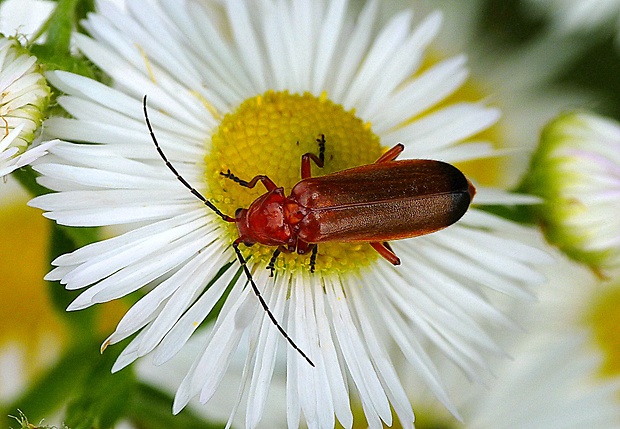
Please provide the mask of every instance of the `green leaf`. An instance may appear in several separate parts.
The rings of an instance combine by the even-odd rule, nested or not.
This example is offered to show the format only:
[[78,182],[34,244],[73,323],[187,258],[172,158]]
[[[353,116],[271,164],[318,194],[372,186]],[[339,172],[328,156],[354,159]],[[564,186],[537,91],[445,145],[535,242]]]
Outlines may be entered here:
[[222,428],[226,424],[218,423],[208,422],[195,414],[190,410],[186,408],[177,415],[173,415],[171,409],[173,401],[173,397],[151,386],[141,383],[136,386],[136,390],[130,399],[130,406],[127,407],[127,418],[135,425],[140,428],[159,429],[181,428],[206,429]]
[[[82,341],[87,342],[92,340],[93,336],[96,331],[94,326],[97,312],[97,308],[91,308],[75,312],[67,312],[66,308],[82,291],[68,291],[57,281],[48,282],[51,299],[60,316],[61,315],[73,332],[71,334],[76,341]],[[50,260],[53,260],[60,255],[71,252],[98,239],[97,229],[91,228],[71,228],[51,223],[50,248]]]
[[[71,39],[73,32],[81,29],[79,21],[86,17],[87,13],[94,10],[94,0],[58,0],[54,10],[48,19],[31,39],[31,43],[29,47],[31,52],[47,70],[54,70],[59,69],[94,78],[99,74],[92,63],[83,57],[74,55],[71,49]],[[47,36],[44,44],[33,44],[33,42],[43,35]]]
[[37,173],[29,166],[28,166],[18,169],[11,173],[12,177],[16,178],[20,183],[33,197],[49,193],[51,191],[44,187],[40,185],[36,182]]
[[66,424],[73,429],[110,428],[125,415],[129,406],[129,400],[133,397],[136,384],[134,374],[129,367],[112,375],[111,368],[121,349],[116,347],[113,351],[99,355],[91,361],[90,368],[74,399],[68,404],[65,420]]
[[111,368],[122,348],[114,348],[103,354],[99,354],[99,344],[102,340],[98,338],[88,343],[80,342],[77,346],[68,348],[58,362],[9,407],[1,411],[7,420],[0,427],[10,427],[11,416],[18,416],[21,412],[32,421],[38,422],[57,413],[62,408],[66,406],[65,422],[72,429],[110,428],[120,419],[124,417],[136,390],[136,383],[133,371],[127,368],[114,374],[111,373]]

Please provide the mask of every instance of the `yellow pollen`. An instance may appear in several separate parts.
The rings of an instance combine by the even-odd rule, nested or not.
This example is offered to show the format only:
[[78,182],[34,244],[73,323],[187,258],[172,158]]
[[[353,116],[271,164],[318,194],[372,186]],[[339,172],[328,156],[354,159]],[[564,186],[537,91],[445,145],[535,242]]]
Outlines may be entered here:
[[[302,95],[270,91],[246,100],[233,112],[226,115],[212,137],[212,145],[206,158],[206,179],[209,189],[209,197],[221,211],[233,217],[237,208],[246,208],[257,198],[267,191],[259,182],[254,189],[244,188],[219,174],[229,171],[247,182],[257,175],[266,175],[288,195],[292,187],[301,180],[301,156],[309,152],[319,155],[319,148],[316,140],[322,133],[325,137],[325,166],[321,169],[312,162],[312,176],[319,176],[356,166],[372,163],[386,150],[380,144],[378,136],[372,133],[371,126],[329,99],[325,93],[317,97],[308,93]],[[319,245],[315,271],[325,274],[347,271],[368,265],[379,257],[368,244],[326,243]],[[309,255],[285,254],[278,258],[276,268],[290,270],[303,269],[308,271]],[[250,248],[241,248],[245,255],[266,266],[275,248],[256,244]],[[239,236],[235,224],[229,224],[230,242]]]
[[139,51],[144,61],[145,66],[147,70],[147,72],[152,82],[157,83],[151,64],[146,53],[142,47],[142,46],[136,43],[135,45],[136,47]]
[[4,137],[8,136],[9,132],[9,126],[8,121],[3,117],[5,116],[0,116],[0,117],[4,123],[5,133]]
[[219,111],[203,96],[198,92],[196,91],[191,91],[192,95],[199,99],[199,100],[204,106],[211,114],[214,118],[214,119],[219,120],[221,119],[221,115]]

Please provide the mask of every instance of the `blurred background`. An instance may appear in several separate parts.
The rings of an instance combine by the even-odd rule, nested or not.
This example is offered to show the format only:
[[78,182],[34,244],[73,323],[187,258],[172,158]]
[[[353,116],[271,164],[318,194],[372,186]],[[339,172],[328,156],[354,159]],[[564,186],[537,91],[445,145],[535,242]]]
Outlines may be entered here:
[[[178,378],[154,375],[147,369],[127,369],[111,376],[108,370],[122,346],[117,346],[100,356],[98,346],[113,329],[130,302],[116,302],[68,315],[58,309],[72,298],[57,284],[47,284],[43,279],[52,256],[62,250],[63,236],[36,210],[25,206],[31,196],[10,176],[0,184],[0,411],[0,427],[19,427],[18,421],[6,418],[6,412],[15,415],[17,405],[36,426],[44,417],[45,423],[60,425],[68,404],[76,397],[95,402],[111,391],[119,404],[107,404],[111,410],[109,419],[99,423],[103,427],[212,427],[195,408],[174,417],[169,414]],[[384,1],[386,16],[395,9],[407,6],[424,11],[437,8],[444,11],[446,19],[443,31],[434,47],[436,55],[445,56],[465,52],[471,72],[470,92],[489,95],[488,103],[502,108],[503,118],[493,132],[500,146],[519,149],[513,158],[487,179],[492,183],[515,187],[526,173],[530,155],[536,146],[542,126],[558,114],[567,110],[586,110],[620,120],[620,1],[602,1],[587,10],[578,6],[586,2],[533,0],[413,1]],[[579,282],[565,289],[566,295],[585,287],[590,293],[575,293],[583,298],[580,318],[591,333],[603,356],[598,372],[603,379],[620,375],[620,336],[615,331],[620,324],[620,296],[615,275],[600,278],[582,266],[564,261],[570,275],[563,274],[561,282]],[[8,36],[20,34],[26,37],[36,31],[56,5],[54,1],[26,0],[0,1],[0,32]],[[79,380],[98,380],[98,394],[86,390]],[[225,413],[208,417],[215,422],[227,418]],[[76,369],[72,381],[65,378],[72,368]],[[555,276],[553,266],[546,275],[553,281]],[[50,234],[55,234],[56,245],[49,245]],[[94,363],[89,367],[79,363],[90,359]],[[37,389],[46,389],[46,395],[37,395]],[[76,336],[84,336],[84,341],[76,341]]]

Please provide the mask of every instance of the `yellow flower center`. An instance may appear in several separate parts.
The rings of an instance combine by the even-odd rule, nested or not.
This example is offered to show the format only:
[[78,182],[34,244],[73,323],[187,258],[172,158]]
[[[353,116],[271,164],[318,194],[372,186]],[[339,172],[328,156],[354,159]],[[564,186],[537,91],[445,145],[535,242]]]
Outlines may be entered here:
[[587,324],[592,327],[594,334],[594,340],[604,353],[605,357],[603,368],[603,373],[606,375],[616,376],[620,375],[620,337],[618,334],[618,326],[620,326],[620,286],[608,288],[598,297],[588,313],[587,320]]
[[[306,93],[302,95],[270,91],[246,100],[233,112],[226,115],[212,137],[212,145],[206,159],[207,180],[210,198],[221,211],[233,217],[237,208],[246,208],[267,190],[259,183],[252,189],[241,186],[219,173],[229,171],[247,182],[257,175],[267,175],[277,186],[284,187],[287,196],[295,184],[301,180],[301,156],[306,153],[320,154],[317,139],[322,133],[325,137],[325,165],[321,169],[312,162],[312,176],[319,176],[360,165],[372,163],[385,151],[369,124],[356,117],[354,111],[347,111],[341,106],[330,101],[324,94],[319,97]],[[327,243],[319,245],[315,271],[324,273],[347,271],[354,268],[368,265],[379,256],[368,244]],[[288,269],[308,269],[309,255],[286,254],[279,257],[275,267]],[[257,245],[242,251],[260,264],[266,265],[271,257],[274,247]],[[229,228],[232,242],[238,236],[238,231],[232,223]]]

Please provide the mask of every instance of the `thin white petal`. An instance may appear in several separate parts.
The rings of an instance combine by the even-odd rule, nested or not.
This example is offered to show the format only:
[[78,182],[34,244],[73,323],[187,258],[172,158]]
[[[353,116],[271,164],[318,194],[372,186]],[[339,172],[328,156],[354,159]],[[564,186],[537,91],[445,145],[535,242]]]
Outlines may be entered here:
[[333,315],[334,330],[350,373],[360,393],[360,398],[367,417],[375,416],[387,423],[391,421],[392,416],[388,400],[378,378],[370,360],[364,343],[359,336],[359,332],[351,316],[350,309],[346,304],[346,300],[338,284],[328,283],[328,292],[329,302]]
[[257,37],[246,5],[240,0],[230,0],[225,5],[230,25],[237,49],[239,50],[241,59],[246,69],[252,72],[248,74],[253,84],[254,91],[258,92],[267,89],[266,79],[263,60],[264,54],[258,43],[259,38]]
[[350,33],[349,39],[350,41],[341,54],[340,67],[335,74],[336,78],[329,95],[335,101],[341,103],[352,80],[355,72],[359,69],[360,62],[367,50],[372,34],[373,23],[375,21],[379,4],[378,0],[368,0],[365,5],[357,20],[356,25]]
[[155,365],[160,365],[166,362],[176,354],[205,319],[215,306],[234,277],[236,270],[228,268],[226,272],[202,294],[202,295],[185,313],[174,326],[166,335],[154,352],[153,361]]
[[425,151],[436,150],[470,137],[487,128],[498,120],[500,115],[499,110],[481,105],[468,103],[461,103],[449,106],[413,122],[393,132],[388,133],[386,138],[392,141],[415,142],[411,145],[407,145],[403,154],[403,158],[416,157],[416,146]]
[[403,42],[408,34],[413,14],[411,10],[405,10],[391,19],[389,23],[383,28],[381,32],[375,39],[369,51],[365,54],[365,58],[355,76],[348,86],[347,91],[342,103],[346,110],[353,108],[361,100],[365,99],[365,94],[373,89],[376,84],[377,79],[381,75],[384,63],[392,56]]

